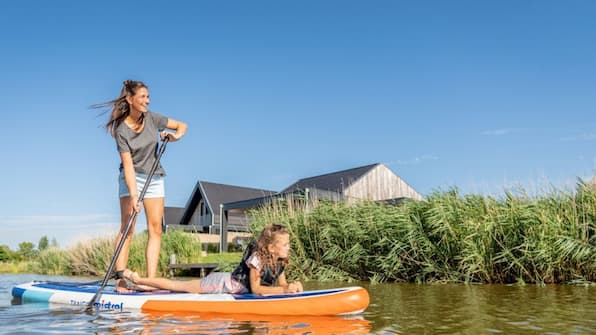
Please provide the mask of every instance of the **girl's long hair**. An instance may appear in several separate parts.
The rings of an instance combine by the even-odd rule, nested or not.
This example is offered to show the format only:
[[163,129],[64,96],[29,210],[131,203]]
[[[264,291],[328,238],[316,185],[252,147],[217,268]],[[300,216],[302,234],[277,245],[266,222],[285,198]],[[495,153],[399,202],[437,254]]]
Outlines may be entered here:
[[278,270],[277,264],[281,261],[285,268],[289,263],[289,258],[279,259],[274,259],[273,255],[269,252],[268,247],[275,242],[277,236],[283,234],[289,234],[288,230],[285,226],[278,224],[272,224],[266,226],[261,232],[257,240],[257,244],[256,251],[264,266],[268,266],[275,276],[277,275],[276,271]]
[[[144,88],[148,89],[147,85],[140,81],[128,80],[124,80],[120,95],[116,99],[97,104],[91,105],[90,108],[105,108],[107,107],[110,112],[110,116],[107,123],[105,125],[106,131],[113,137],[117,128],[130,113],[130,106],[126,98],[128,96],[134,96],[140,88]],[[142,124],[145,114],[141,114],[141,116],[137,121],[138,125]],[[108,111],[100,114],[102,115]]]

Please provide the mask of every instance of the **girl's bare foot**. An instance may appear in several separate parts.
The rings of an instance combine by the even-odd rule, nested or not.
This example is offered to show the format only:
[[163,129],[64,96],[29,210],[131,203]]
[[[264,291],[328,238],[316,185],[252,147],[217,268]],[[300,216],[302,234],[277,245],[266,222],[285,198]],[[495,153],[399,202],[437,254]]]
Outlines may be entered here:
[[116,292],[121,293],[130,293],[134,291],[130,289],[126,281],[126,280],[121,278],[116,280],[115,288]]
[[157,290],[157,288],[150,286],[146,285],[138,284],[141,278],[139,274],[138,273],[128,269],[125,269],[123,273],[123,277],[131,282],[136,285],[133,285],[129,287],[129,288],[135,291],[153,291]]
[[125,269],[123,272],[123,277],[128,280],[136,284],[138,281],[140,277],[139,274],[128,269]]

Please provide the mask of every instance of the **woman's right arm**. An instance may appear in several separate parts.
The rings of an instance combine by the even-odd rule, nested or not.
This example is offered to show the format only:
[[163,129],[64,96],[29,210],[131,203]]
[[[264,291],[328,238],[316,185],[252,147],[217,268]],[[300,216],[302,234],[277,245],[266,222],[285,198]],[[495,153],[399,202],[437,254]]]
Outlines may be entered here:
[[136,176],[132,159],[132,156],[130,152],[120,152],[120,155],[123,167],[125,182],[128,188],[131,199],[131,204],[133,205],[135,212],[140,212],[140,204],[138,201],[138,192],[136,184]]

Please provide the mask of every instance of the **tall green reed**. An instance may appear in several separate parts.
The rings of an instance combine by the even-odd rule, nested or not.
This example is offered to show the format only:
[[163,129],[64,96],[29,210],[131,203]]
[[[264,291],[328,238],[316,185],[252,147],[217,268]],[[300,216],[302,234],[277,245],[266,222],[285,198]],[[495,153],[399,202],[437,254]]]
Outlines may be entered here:
[[291,231],[293,252],[292,259],[293,269],[297,276],[319,279],[426,282],[543,283],[596,282],[596,189],[580,180],[574,192],[555,190],[539,196],[529,196],[522,191],[508,192],[501,197],[474,195],[461,195],[457,189],[431,193],[424,201],[409,201],[396,206],[370,202],[351,204],[320,201],[307,203],[300,199],[277,200],[270,205],[250,212],[253,232],[258,232],[265,224],[275,222],[287,225]]
[[[42,251],[31,267],[32,271],[45,274],[57,274],[91,276],[103,276],[114,254],[115,237],[106,237],[80,242],[66,250],[51,248]],[[169,255],[176,254],[178,262],[196,262],[201,255],[201,243],[195,235],[175,230],[162,235],[161,248],[158,269],[162,276],[168,273]],[[146,232],[133,236],[130,248],[128,267],[141,273],[146,269],[145,254],[145,249],[147,238]]]

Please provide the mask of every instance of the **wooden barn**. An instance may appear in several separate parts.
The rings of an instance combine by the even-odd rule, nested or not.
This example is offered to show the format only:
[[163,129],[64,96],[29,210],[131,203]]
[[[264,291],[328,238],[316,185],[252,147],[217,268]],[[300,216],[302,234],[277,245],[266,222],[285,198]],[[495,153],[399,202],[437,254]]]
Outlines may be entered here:
[[421,200],[422,196],[413,188],[392,171],[384,165],[379,163],[369,165],[312,177],[301,179],[280,192],[285,194],[299,191],[303,192],[307,190],[312,198],[325,198],[340,201],[354,202],[360,200],[385,201],[397,200],[407,198]]

